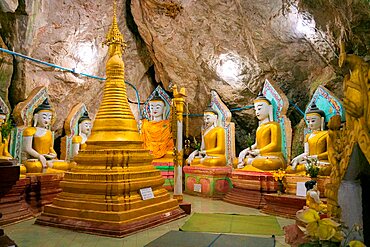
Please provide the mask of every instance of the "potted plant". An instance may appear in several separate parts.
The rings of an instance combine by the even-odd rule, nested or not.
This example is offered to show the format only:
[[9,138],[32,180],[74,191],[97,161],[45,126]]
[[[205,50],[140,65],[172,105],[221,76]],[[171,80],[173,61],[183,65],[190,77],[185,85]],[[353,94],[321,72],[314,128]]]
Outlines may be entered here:
[[282,169],[277,170],[279,171],[273,172],[273,177],[278,183],[278,190],[277,192],[280,196],[284,191],[284,187],[283,180],[284,176],[285,178],[286,172]]

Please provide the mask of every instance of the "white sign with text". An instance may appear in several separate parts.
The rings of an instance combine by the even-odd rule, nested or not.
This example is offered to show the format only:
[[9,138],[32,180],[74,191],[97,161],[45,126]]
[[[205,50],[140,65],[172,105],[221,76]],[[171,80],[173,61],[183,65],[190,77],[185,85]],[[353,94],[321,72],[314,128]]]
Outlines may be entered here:
[[140,189],[140,193],[143,201],[144,200],[155,198],[154,197],[154,195],[151,187],[147,187],[149,188],[144,188]]
[[201,184],[194,184],[194,191],[197,192],[201,193]]
[[305,182],[297,182],[296,187],[296,195],[299,196],[305,197],[307,192],[306,191]]

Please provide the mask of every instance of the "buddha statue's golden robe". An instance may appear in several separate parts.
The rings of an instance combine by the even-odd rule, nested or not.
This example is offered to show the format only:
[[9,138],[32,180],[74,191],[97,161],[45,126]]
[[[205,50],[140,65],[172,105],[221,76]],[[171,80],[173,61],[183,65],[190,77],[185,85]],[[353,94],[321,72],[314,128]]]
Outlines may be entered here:
[[308,191],[306,197],[306,206],[318,212],[326,213],[327,211],[327,206],[322,202],[319,203],[315,201],[315,199],[310,195],[311,191]]
[[87,144],[86,143],[82,143],[83,138],[81,136],[77,135],[78,136],[74,136],[72,139],[72,144],[80,144],[80,146],[79,150],[85,150],[87,146]]
[[[56,154],[56,153],[53,147],[53,136],[51,131],[47,130],[43,136],[35,136],[37,129],[36,127],[27,127],[23,132],[23,136],[26,137],[32,136],[33,138],[32,144],[32,148],[40,154],[43,155],[49,154],[51,153]],[[26,166],[28,173],[41,172],[43,171],[42,162],[38,161],[36,157],[30,157],[30,160],[25,161],[24,165]],[[52,168],[48,168],[48,173],[59,171],[67,171],[70,167],[69,163],[61,160],[53,160]]]
[[6,138],[3,143],[2,138],[1,132],[0,135],[0,159],[7,159],[12,158],[11,154],[8,151],[8,146],[9,142]]
[[206,156],[204,158],[198,157],[194,158],[190,165],[193,166],[207,166],[211,167],[224,166],[226,165],[225,148],[226,148],[225,137],[225,131],[223,127],[215,127],[205,134],[203,138],[204,148],[206,152]]
[[250,164],[247,163],[250,157],[245,159],[244,161],[246,165],[242,170],[255,170],[251,166],[258,169],[263,171],[276,170],[280,168],[284,168],[286,164],[281,148],[282,139],[281,134],[281,130],[280,125],[276,122],[271,121],[267,123],[262,124],[257,128],[256,137],[256,143],[257,145],[256,149],[260,150],[260,154],[254,158]]
[[56,154],[55,150],[53,148],[53,139],[52,132],[49,130],[45,131],[47,132],[42,136],[35,136],[35,134],[37,130],[35,127],[29,127],[24,130],[23,135],[23,136],[27,137],[28,136],[33,136],[33,140],[32,145],[33,149],[37,151],[40,154],[47,154],[52,153]]
[[150,150],[155,160],[163,157],[167,154],[172,154],[174,146],[171,130],[171,124],[169,120],[153,121],[149,121],[145,119],[142,122],[141,130],[141,134],[144,144],[144,148]]
[[[318,162],[319,168],[319,175],[328,176],[330,175],[331,169],[330,162],[329,164],[328,157],[328,153],[327,149],[328,145],[328,132],[326,131],[315,131],[311,134],[307,134],[305,137],[305,143],[308,143],[309,151],[309,152],[308,156],[312,156],[317,155]],[[302,164],[298,164],[295,170],[292,170],[291,166],[290,166],[286,169],[287,173],[302,173],[306,171],[305,164],[301,163]]]

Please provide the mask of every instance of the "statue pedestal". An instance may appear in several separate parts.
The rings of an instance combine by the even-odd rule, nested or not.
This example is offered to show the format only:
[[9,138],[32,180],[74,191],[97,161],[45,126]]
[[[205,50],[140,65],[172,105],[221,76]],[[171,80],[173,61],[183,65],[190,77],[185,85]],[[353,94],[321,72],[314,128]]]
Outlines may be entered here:
[[[297,182],[301,182],[305,183],[307,181],[311,180],[311,178],[303,175],[286,174],[285,178],[286,190],[284,191],[288,194],[292,195],[296,195],[296,192]],[[319,192],[320,190],[320,195],[321,197],[325,196],[324,191],[325,193],[325,188],[326,184],[330,183],[330,177],[325,177],[321,176],[317,178],[314,179],[317,181],[318,187]]]
[[183,169],[185,176],[185,193],[193,195],[208,197],[215,199],[222,199],[224,196],[232,187],[231,181],[228,177],[232,170],[232,168],[228,166],[226,167],[215,167],[193,166],[184,166]]
[[44,206],[52,203],[53,199],[62,191],[59,184],[63,179],[65,173],[47,174],[48,173],[42,174],[32,174],[28,173],[26,177],[30,179],[30,187],[27,191],[26,199],[30,206],[33,212],[36,213],[41,212]]
[[26,189],[30,186],[30,178],[22,178],[17,181],[15,185],[13,185],[9,192],[4,195],[0,200],[0,212],[4,215],[0,220],[0,225],[4,225],[15,222],[20,221],[32,217],[32,213],[29,208],[28,204],[26,202],[25,197],[25,193]]
[[266,203],[265,207],[262,210],[263,213],[279,216],[288,218],[295,219],[296,216],[296,212],[301,209],[306,205],[306,198],[304,197],[294,196],[296,195],[283,194],[279,195],[279,194],[274,193],[272,194],[264,194],[264,199]]
[[264,194],[267,193],[273,193],[277,192],[278,187],[278,183],[274,180],[273,175],[269,172],[257,172],[238,170],[236,170],[231,173],[231,180],[233,185],[233,189],[227,193],[223,200],[235,204],[250,207],[257,208],[257,209],[261,208],[265,205]]
[[152,163],[156,169],[160,170],[162,176],[165,180],[165,182],[163,186],[165,188],[169,191],[173,191],[174,189],[174,164],[172,159],[159,159],[157,160],[153,160]]

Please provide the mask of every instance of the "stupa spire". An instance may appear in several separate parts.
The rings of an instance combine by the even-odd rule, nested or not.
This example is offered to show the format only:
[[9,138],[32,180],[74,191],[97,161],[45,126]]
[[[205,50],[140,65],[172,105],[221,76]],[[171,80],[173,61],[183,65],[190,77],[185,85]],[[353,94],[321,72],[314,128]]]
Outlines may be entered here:
[[106,66],[106,74],[107,78],[104,89],[103,99],[95,120],[91,135],[86,142],[89,148],[96,149],[107,148],[105,143],[109,142],[112,147],[120,149],[123,148],[122,141],[127,141],[132,148],[142,148],[142,141],[139,134],[136,121],[132,113],[128,102],[124,78],[125,74],[124,67],[124,63],[122,59],[122,51],[126,45],[123,36],[118,27],[116,13],[116,2],[114,2],[113,13],[113,20],[110,28],[106,35],[106,40],[102,43],[109,46],[108,55],[108,60]]
[[112,24],[107,34],[106,35],[106,40],[102,43],[108,46],[115,45],[120,45],[123,51],[125,49],[126,45],[124,38],[121,32],[120,31],[118,26],[116,13],[117,11],[117,5],[116,1],[114,1],[113,10],[113,19]]

